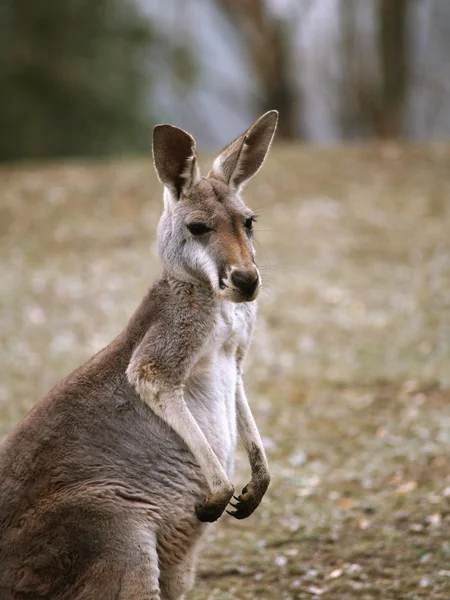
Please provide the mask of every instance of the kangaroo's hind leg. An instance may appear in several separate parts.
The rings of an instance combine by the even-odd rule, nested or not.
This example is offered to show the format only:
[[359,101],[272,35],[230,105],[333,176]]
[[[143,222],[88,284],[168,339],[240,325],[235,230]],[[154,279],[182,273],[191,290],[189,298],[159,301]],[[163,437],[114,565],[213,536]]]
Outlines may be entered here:
[[114,548],[112,552],[90,566],[88,571],[68,596],[64,596],[61,600],[161,600],[159,581],[160,575],[154,535],[146,533],[130,537],[130,543],[121,547],[119,541],[118,548]]
[[161,600],[185,600],[186,595],[190,591],[194,584],[198,547],[193,547],[181,561],[162,569],[160,577]]
[[121,584],[118,600],[161,600],[159,582],[160,574],[156,544],[156,537],[152,534],[147,532],[132,540],[133,547],[132,559],[127,565]]
[[56,598],[63,600],[161,600],[159,585],[159,571],[156,565],[147,560],[135,561],[131,562],[112,557],[111,561],[107,559],[91,566],[89,571],[80,583],[67,594]]

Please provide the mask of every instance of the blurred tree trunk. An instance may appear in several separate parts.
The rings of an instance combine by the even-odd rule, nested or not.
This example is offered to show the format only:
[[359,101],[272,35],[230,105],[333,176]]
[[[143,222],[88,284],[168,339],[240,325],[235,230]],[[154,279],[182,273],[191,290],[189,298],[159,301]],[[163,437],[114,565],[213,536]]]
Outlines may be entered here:
[[376,20],[373,50],[376,61],[371,61],[364,51],[355,14],[358,0],[340,0],[341,55],[343,68],[342,77],[343,112],[341,116],[342,138],[374,137],[384,139],[399,138],[403,135],[405,102],[408,86],[408,58],[407,35],[408,0],[373,0],[374,13]]
[[408,0],[378,0],[378,36],[381,82],[380,101],[378,114],[375,124],[376,134],[381,138],[398,138],[402,132],[408,73],[407,22]]
[[296,87],[291,74],[291,56],[289,28],[289,23],[283,21],[270,14],[266,5],[266,0],[217,0],[219,6],[231,22],[241,38],[247,52],[252,69],[260,88],[260,99],[258,110],[261,113],[274,108],[280,111],[279,135],[285,139],[292,139],[298,137],[299,133],[298,112],[298,98],[296,98]]
[[356,8],[354,0],[340,0],[339,10],[340,44],[339,50],[342,69],[340,94],[342,104],[339,116],[341,135],[343,139],[355,139],[365,135],[372,136],[375,111],[378,92],[375,86],[374,70],[368,68],[367,59],[360,50],[355,14]]

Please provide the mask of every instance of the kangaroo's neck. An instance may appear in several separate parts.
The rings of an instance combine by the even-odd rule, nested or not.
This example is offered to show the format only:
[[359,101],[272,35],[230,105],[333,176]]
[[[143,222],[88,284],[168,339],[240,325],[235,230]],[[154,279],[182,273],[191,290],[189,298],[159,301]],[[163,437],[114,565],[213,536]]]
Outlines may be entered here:
[[185,273],[177,274],[165,268],[164,267],[160,280],[167,285],[173,295],[181,300],[188,297],[194,297],[200,301],[210,303],[214,300],[214,295],[210,284],[196,279]]
[[202,282],[187,281],[176,276],[167,270],[163,270],[162,274],[149,289],[131,318],[124,332],[128,342],[133,346],[139,344],[145,334],[155,321],[159,320],[161,316],[174,311],[195,315],[203,312],[209,314],[215,311],[219,301],[215,299],[211,287]]

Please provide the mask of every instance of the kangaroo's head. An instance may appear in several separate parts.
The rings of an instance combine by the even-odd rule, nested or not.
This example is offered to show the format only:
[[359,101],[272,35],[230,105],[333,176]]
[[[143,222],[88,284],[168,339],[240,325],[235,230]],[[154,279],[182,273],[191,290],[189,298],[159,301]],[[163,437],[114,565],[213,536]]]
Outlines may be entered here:
[[160,180],[164,185],[164,209],[158,228],[158,250],[167,270],[174,276],[183,280],[201,282],[210,286],[217,298],[237,302],[252,301],[257,297],[261,282],[252,241],[253,212],[246,206],[240,197],[241,188],[261,167],[273,139],[278,119],[278,112],[270,111],[263,115],[242,135],[224,149],[214,162],[211,170],[205,178],[200,175],[193,137],[180,128],[165,124],[156,126],[153,135],[153,154],[155,167]]

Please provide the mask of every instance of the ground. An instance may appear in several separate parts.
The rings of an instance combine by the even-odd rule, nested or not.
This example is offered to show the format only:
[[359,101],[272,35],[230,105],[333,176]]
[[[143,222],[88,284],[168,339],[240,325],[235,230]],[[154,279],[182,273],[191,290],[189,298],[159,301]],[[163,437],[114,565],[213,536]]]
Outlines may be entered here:
[[[276,146],[260,174],[249,184],[245,198],[260,215],[256,227],[257,251],[266,288],[260,299],[259,323],[245,376],[248,395],[269,455],[273,484],[256,514],[241,523],[226,515],[211,530],[201,555],[196,587],[190,598],[199,600],[308,599],[450,599],[450,317],[450,145],[402,146],[392,145],[321,149]],[[129,162],[13,167],[0,169],[0,258],[2,283],[0,333],[1,345],[0,432],[3,436],[48,388],[113,338],[124,325],[160,267],[154,249],[156,223],[161,209],[161,193],[148,158]],[[248,482],[249,469],[241,448],[233,481],[238,489]]]

